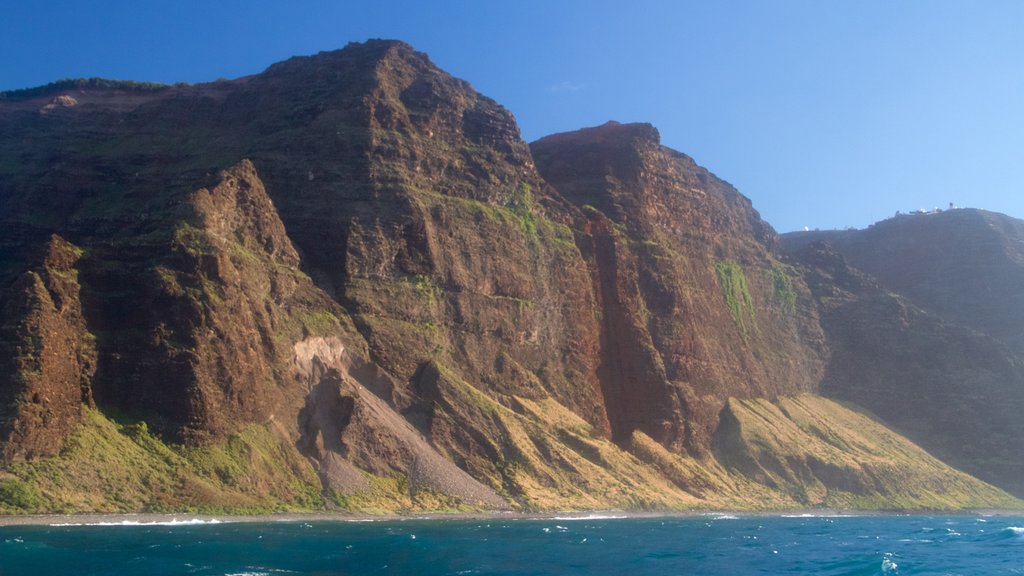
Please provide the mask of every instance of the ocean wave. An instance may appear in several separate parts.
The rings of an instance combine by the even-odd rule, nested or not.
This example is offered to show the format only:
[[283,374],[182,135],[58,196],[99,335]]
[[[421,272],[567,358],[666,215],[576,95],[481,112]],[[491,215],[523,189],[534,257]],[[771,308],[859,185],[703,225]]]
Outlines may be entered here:
[[855,517],[858,515],[850,514],[823,514],[803,513],[798,514],[782,514],[781,517],[786,518],[846,518]]
[[984,539],[989,541],[1016,542],[1024,542],[1024,527],[1009,526],[1003,529],[994,531],[989,531],[985,533]]
[[128,526],[180,526],[209,525],[220,524],[225,521],[217,519],[202,519],[195,518],[191,519],[176,519],[153,521],[124,520],[117,522],[94,522],[72,523],[57,523],[49,524],[49,526],[54,527],[97,526],[97,527]]
[[549,518],[553,520],[568,521],[602,520],[619,519],[627,519],[630,517],[626,515],[611,515],[591,514],[593,515],[579,516],[558,516]]
[[269,568],[257,566],[255,567],[246,567],[244,572],[233,572],[225,573],[224,576],[270,576],[274,574],[294,574],[294,571],[285,569]]
[[893,575],[899,573],[898,568],[898,564],[892,559],[894,554],[890,553],[886,553],[883,558],[881,565],[881,573],[884,575]]

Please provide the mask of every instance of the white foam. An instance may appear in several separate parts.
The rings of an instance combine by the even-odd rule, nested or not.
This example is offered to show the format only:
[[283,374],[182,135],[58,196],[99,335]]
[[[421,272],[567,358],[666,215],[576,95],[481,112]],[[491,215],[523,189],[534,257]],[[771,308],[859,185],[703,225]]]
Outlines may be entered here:
[[181,526],[221,524],[224,521],[217,519],[175,519],[163,521],[147,521],[125,520],[118,522],[73,523],[58,523],[50,524],[51,527],[95,526]]
[[881,564],[881,570],[883,574],[898,574],[898,564],[892,560],[892,553],[886,553]]
[[629,517],[625,515],[609,515],[591,514],[593,515],[581,516],[571,516],[559,517],[561,516],[552,517],[553,520],[568,521],[598,520],[621,519],[626,519]]
[[800,514],[782,514],[781,517],[786,518],[845,518],[854,517],[857,515],[849,514],[822,514],[802,513]]
[[227,573],[223,576],[270,576],[273,574],[294,574],[295,572],[290,570],[273,568],[268,568],[260,566],[247,566],[243,572],[237,572]]

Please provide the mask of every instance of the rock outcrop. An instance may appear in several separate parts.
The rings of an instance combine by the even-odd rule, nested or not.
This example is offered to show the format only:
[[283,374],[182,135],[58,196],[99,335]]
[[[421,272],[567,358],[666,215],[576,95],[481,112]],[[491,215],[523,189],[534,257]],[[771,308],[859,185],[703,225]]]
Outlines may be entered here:
[[153,429],[178,441],[198,443],[228,435],[246,424],[265,421],[280,409],[287,415],[298,402],[297,392],[284,386],[284,365],[291,358],[290,341],[308,331],[342,329],[340,308],[299,270],[299,259],[252,164],[245,160],[211,178],[209,185],[181,195],[168,209],[159,229],[152,234],[96,246],[83,263],[89,326],[97,333],[98,369],[95,390],[96,403],[148,422]]
[[803,280],[772,254],[777,235],[751,207],[749,200],[688,157],[662,146],[656,129],[649,125],[609,123],[599,127],[550,136],[531,145],[542,176],[581,211],[576,238],[589,265],[601,319],[600,379],[615,438],[625,439],[638,429],[673,450],[703,453],[717,424],[718,413],[728,398],[774,397],[815,391],[820,380],[827,349]]
[[96,352],[93,337],[87,330],[82,313],[77,265],[82,251],[54,234],[43,247],[37,262],[6,289],[6,294],[0,301],[0,443],[3,460],[13,461],[53,455],[60,451],[69,435],[81,421],[82,406],[92,404],[92,380],[96,365]]

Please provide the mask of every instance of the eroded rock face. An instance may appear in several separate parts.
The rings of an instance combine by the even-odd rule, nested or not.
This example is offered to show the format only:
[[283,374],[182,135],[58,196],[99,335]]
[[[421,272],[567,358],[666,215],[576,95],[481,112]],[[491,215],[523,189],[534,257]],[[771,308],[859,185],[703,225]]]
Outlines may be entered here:
[[1,300],[0,325],[0,438],[3,460],[10,461],[56,454],[80,421],[82,403],[92,403],[91,385],[96,361],[93,336],[87,331],[81,308],[77,266],[82,251],[55,234],[44,246],[39,264],[16,280]]
[[806,279],[820,305],[822,325],[829,337],[832,353],[820,392],[828,396],[857,403],[938,457],[967,472],[1020,496],[1024,494],[1024,447],[1015,439],[1024,433],[1024,425],[1019,416],[1024,408],[1024,363],[1003,341],[925,310],[912,300],[892,292],[886,285],[849,265],[830,245],[820,241],[801,247],[796,255],[807,266]]
[[[293,448],[287,459],[296,479],[319,476],[326,497],[362,495],[388,484],[387,498],[501,507],[510,500],[527,507],[679,507],[716,504],[749,505],[764,496],[779,505],[844,503],[865,493],[868,473],[847,462],[859,451],[839,449],[826,460],[800,452],[811,435],[798,424],[782,423],[790,445],[765,448],[772,426],[752,434],[750,422],[793,405],[784,398],[813,391],[843,356],[830,353],[817,310],[837,319],[818,286],[841,282],[798,270],[775,252],[776,235],[736,190],[680,153],[666,149],[651,125],[606,125],[524,144],[511,114],[400,42],[372,41],[273,65],[262,74],[229,82],[169,87],[93,81],[62,83],[0,102],[0,290],[4,290],[2,358],[13,376],[2,382],[5,461],[46,454],[73,430],[82,401],[135,421],[168,442],[203,448],[231,442],[254,425]],[[809,421],[842,420],[841,431],[859,427],[859,416],[832,404],[801,401]],[[51,263],[40,266],[29,256],[56,231],[86,251],[76,262],[61,242],[51,241]],[[787,449],[794,463],[777,478],[760,470]],[[958,493],[955,502],[991,501],[997,491],[973,484],[986,500]],[[908,463],[921,455],[909,448],[892,457]],[[928,464],[920,477],[934,478],[946,469]],[[814,492],[792,499],[802,481]]]
[[977,209],[952,209],[938,212],[906,214],[879,222],[864,230],[797,233],[787,235],[785,243],[792,251],[815,241],[826,241],[854,267],[875,278],[888,289],[913,301],[917,306],[949,321],[979,331],[1002,341],[1018,355],[1024,354],[1024,284],[1024,221],[1001,214]]
[[550,136],[531,145],[542,176],[583,213],[577,238],[588,264],[602,315],[600,379],[615,437],[626,438],[637,428],[672,449],[706,450],[723,402],[730,397],[769,397],[817,390],[827,349],[807,289],[797,272],[774,256],[775,234],[736,190],[683,155],[660,145],[658,132],[650,125],[609,123],[599,127]]
[[[598,333],[588,271],[567,225],[570,209],[540,179],[509,112],[433,66],[425,57],[398,43],[370,43],[337,53],[277,64],[232,100],[238,106],[278,106],[296,91],[330,94],[317,109],[304,111],[301,154],[283,157],[275,144],[273,155],[263,150],[282,135],[267,134],[252,153],[312,276],[342,302],[368,343],[371,359],[401,382],[397,405],[404,411],[429,412],[431,407],[407,388],[414,377],[428,361],[445,366],[476,387],[506,402],[513,396],[555,397],[604,431],[609,429],[597,379]],[[436,437],[431,440],[446,447],[448,438]]]
[[[395,407],[422,420],[434,409],[411,384],[427,363],[439,366],[506,405],[515,397],[558,400],[603,434],[625,444],[637,428],[674,450],[704,450],[721,404],[729,396],[773,395],[813,389],[823,350],[801,283],[770,252],[775,235],[738,193],[680,154],[664,149],[650,126],[608,126],[543,140],[530,153],[508,111],[433,66],[428,59],[400,42],[369,42],[340,51],[286,61],[242,82],[128,94],[109,107],[82,90],[79,106],[65,116],[10,116],[12,133],[72,122],[83,134],[66,138],[57,168],[32,173],[51,152],[41,147],[20,152],[39,161],[24,172],[56,190],[53,195],[17,195],[7,218],[23,225],[42,215],[94,249],[85,267],[90,322],[101,332],[98,398],[153,422],[155,428],[187,441],[225,435],[238,422],[257,421],[290,394],[276,389],[285,361],[279,337],[291,298],[309,304],[328,295],[340,305],[326,305],[341,326],[355,326],[354,347],[365,341],[370,360],[396,378]],[[102,158],[82,158],[86,130],[121,113],[123,136]],[[533,152],[543,161],[550,187],[533,166]],[[318,293],[295,276],[298,267],[323,291]],[[447,447],[454,439],[438,436],[431,441]],[[202,154],[188,148],[202,136]],[[129,95],[138,106],[125,115]]]
[[345,314],[299,270],[299,259],[252,163],[246,160],[210,179],[212,184],[185,195],[168,216],[161,233],[139,241],[95,249],[86,263],[90,324],[99,331],[99,375],[96,387],[96,401],[149,421],[156,430],[182,441],[199,442],[228,435],[246,423],[263,422],[279,409],[287,414],[299,400],[297,393],[285,386],[283,366],[290,356],[289,339],[299,337],[313,325],[341,330],[338,317]]
[[357,493],[369,487],[363,471],[384,477],[398,475],[407,478],[410,496],[415,498],[418,492],[426,490],[457,498],[468,504],[497,508],[507,507],[507,503],[492,489],[483,485],[438,452],[385,398],[395,384],[386,373],[347,353],[337,338],[312,338],[295,344],[295,376],[304,381],[308,391],[304,408],[299,413],[299,450],[315,460],[325,488],[338,493]]

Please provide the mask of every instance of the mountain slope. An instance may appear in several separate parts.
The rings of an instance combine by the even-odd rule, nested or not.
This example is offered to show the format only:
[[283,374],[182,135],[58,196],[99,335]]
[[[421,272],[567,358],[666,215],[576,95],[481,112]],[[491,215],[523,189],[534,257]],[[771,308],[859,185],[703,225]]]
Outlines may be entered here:
[[[14,376],[0,382],[0,441],[4,445],[0,500],[8,511],[155,509],[275,509],[338,507],[349,510],[766,507],[833,505],[895,507],[1015,505],[1003,492],[951,470],[856,411],[814,396],[830,359],[813,292],[797,270],[776,255],[776,235],[737,191],[683,155],[662,146],[651,126],[611,124],[525,144],[510,113],[400,42],[372,41],[273,65],[257,76],[208,84],[166,87],[102,81],[61,83],[0,98],[0,199],[9,209],[0,214],[0,349]],[[870,428],[873,440],[825,446],[816,429],[847,438]],[[929,490],[908,492],[893,468]]]
[[[1024,407],[1024,360],[1013,344],[1016,337],[1012,328],[1020,309],[1012,304],[1023,294],[1017,278],[1024,271],[1015,259],[1021,223],[1005,216],[965,210],[937,214],[905,216],[877,224],[868,230],[788,235],[783,241],[808,268],[808,282],[820,304],[822,323],[832,343],[833,352],[821,393],[858,403],[943,460],[1017,495],[1024,495],[1024,452],[1017,440],[1024,431],[1019,415]],[[854,261],[882,275],[876,279],[851,266]]]
[[786,236],[785,244],[795,247],[816,240],[825,240],[854,267],[876,278],[889,289],[908,298],[922,308],[952,322],[965,326],[999,339],[1018,355],[1024,354],[1024,292],[1020,288],[1024,283],[1024,221],[994,212],[972,209],[953,209],[935,213],[903,215],[879,222],[864,230],[854,231],[795,233]]
[[626,437],[638,428],[668,447],[700,453],[706,449],[724,401],[730,397],[771,397],[815,390],[821,374],[824,341],[803,282],[771,254],[776,235],[736,190],[682,154],[661,146],[658,133],[651,125],[608,125],[550,136],[531,144],[537,166],[546,180],[583,213],[576,239],[589,265],[602,315],[602,362],[599,368],[614,433]]

